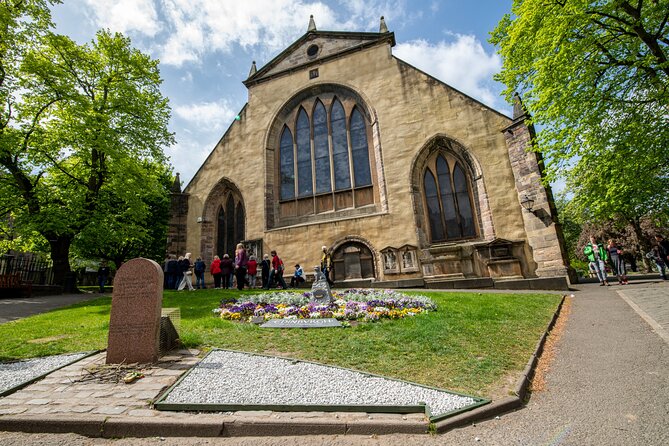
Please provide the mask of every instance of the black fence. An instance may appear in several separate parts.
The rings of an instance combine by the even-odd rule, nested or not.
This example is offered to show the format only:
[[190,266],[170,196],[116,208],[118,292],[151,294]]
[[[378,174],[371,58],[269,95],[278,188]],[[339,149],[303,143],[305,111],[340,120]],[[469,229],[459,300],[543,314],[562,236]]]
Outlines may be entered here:
[[53,271],[52,262],[48,260],[44,260],[33,256],[13,255],[3,255],[0,259],[0,274],[19,274],[22,281],[30,281],[34,285],[53,285]]

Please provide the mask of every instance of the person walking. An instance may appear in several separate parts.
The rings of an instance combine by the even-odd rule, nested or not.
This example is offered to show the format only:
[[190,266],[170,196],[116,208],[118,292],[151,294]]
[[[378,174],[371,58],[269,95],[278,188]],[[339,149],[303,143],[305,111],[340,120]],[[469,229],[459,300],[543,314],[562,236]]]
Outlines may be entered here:
[[606,251],[601,243],[597,243],[595,237],[591,235],[589,243],[585,246],[583,251],[587,259],[588,259],[590,268],[594,270],[600,282],[600,286],[609,286],[607,279],[605,263],[608,257]]
[[195,261],[193,270],[196,277],[196,282],[195,289],[204,289],[206,288],[204,279],[204,275],[206,268],[204,261],[199,256]]
[[249,287],[253,289],[256,285],[257,268],[258,264],[254,256],[250,256],[247,266],[247,270]]
[[[272,258],[271,262],[272,268],[269,275],[268,281],[268,285],[272,284],[273,284],[273,280],[277,280],[278,284],[280,284],[283,289],[287,289],[287,286],[283,277],[284,265],[282,260],[280,259],[275,250],[272,250],[271,253]],[[269,286],[266,288],[264,289],[269,289]]]
[[183,276],[181,283],[179,284],[178,291],[183,290],[187,285],[190,292],[195,290],[192,283],[192,264],[190,259],[192,254],[187,252],[184,257],[180,259],[179,263]]
[[659,244],[652,247],[651,251],[646,254],[646,257],[651,260],[656,264],[657,268],[660,273],[663,280],[667,280],[667,276],[666,271],[667,265],[666,256],[663,256],[663,251]]
[[292,277],[291,276],[290,287],[293,288],[300,285],[300,283],[304,283],[305,281],[303,268],[298,264],[296,264],[295,267],[295,271]]
[[234,269],[233,263],[228,254],[224,254],[223,258],[221,259],[220,266],[222,273],[222,288],[227,289],[231,288],[232,284],[231,276]]
[[271,267],[271,263],[269,259],[269,255],[265,254],[261,262],[260,267],[261,265],[261,269],[262,289],[266,289],[270,288],[270,284],[268,284]]
[[668,241],[661,235],[656,233],[655,238],[656,242],[660,249],[659,252],[665,264],[669,264],[669,241]]
[[243,290],[246,279],[247,268],[248,260],[248,256],[244,247],[243,244],[239,243],[235,252],[235,275],[237,283],[237,288],[240,292]]
[[629,283],[626,276],[626,268],[625,263],[623,257],[623,251],[621,247],[617,245],[613,239],[609,239],[608,244],[606,249],[608,253],[612,266],[618,279],[619,285],[625,285]]
[[215,255],[213,260],[210,266],[210,272],[214,279],[214,289],[220,289],[221,285],[222,272],[221,269],[221,261],[218,255]]

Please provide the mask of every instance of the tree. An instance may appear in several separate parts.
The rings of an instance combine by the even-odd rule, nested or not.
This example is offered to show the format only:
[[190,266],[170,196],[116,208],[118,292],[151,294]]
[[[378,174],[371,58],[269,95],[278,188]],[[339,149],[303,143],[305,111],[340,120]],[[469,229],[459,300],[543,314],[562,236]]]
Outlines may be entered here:
[[[173,182],[173,178],[170,169],[158,164],[145,163],[143,167],[145,172],[142,176],[142,187],[136,189],[136,195],[122,197],[114,193],[118,186],[124,188],[125,184],[113,185],[101,195],[97,211],[91,222],[74,240],[73,247],[76,253],[83,258],[100,258],[114,262],[116,269],[131,258],[142,257],[150,258],[162,263],[165,252],[165,244],[170,208],[169,192]],[[129,203],[128,198],[140,202]]]
[[[20,62],[7,71],[6,78],[12,80],[3,85],[3,93],[8,105],[4,106],[2,132],[0,136],[0,205],[2,209],[11,211],[17,224],[26,230],[38,232],[49,242],[55,280],[61,284],[69,270],[69,251],[75,237],[95,222],[105,197],[111,194],[127,205],[141,205],[135,196],[143,186],[143,162],[161,163],[165,161],[161,146],[173,143],[173,135],[166,130],[170,112],[167,100],[161,95],[158,62],[132,48],[128,38],[101,30],[90,44],[78,45],[67,37],[45,32],[37,41],[19,40],[14,43]],[[29,27],[31,14],[27,13],[17,26]]]
[[530,0],[514,0],[512,8],[513,18],[507,14],[492,33],[491,42],[498,46],[504,60],[503,71],[496,77],[507,86],[505,93],[510,102],[515,91],[521,94],[534,122],[541,125],[537,147],[546,155],[548,180],[566,176],[583,211],[596,220],[623,217],[632,223],[645,213],[667,215],[669,207],[666,196],[669,173],[669,60],[669,0],[642,1]]

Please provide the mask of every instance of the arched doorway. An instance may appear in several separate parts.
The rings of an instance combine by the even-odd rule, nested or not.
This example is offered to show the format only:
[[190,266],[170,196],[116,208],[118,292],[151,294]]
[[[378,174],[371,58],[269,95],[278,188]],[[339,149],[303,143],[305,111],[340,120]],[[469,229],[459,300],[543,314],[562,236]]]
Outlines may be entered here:
[[246,239],[245,208],[243,199],[239,190],[233,182],[224,178],[219,181],[212,189],[204,204],[202,215],[201,228],[200,253],[205,262],[211,262],[215,254],[221,257],[225,254],[233,256],[237,243]]
[[217,240],[216,251],[219,256],[227,254],[233,259],[236,246],[239,242],[245,238],[245,225],[244,210],[241,202],[235,200],[233,194],[229,193],[227,198],[221,205],[218,212],[217,225]]
[[334,270],[334,280],[337,281],[361,279],[370,279],[375,277],[374,270],[374,258],[372,252],[365,244],[355,241],[348,241],[337,247],[333,254],[332,259]]

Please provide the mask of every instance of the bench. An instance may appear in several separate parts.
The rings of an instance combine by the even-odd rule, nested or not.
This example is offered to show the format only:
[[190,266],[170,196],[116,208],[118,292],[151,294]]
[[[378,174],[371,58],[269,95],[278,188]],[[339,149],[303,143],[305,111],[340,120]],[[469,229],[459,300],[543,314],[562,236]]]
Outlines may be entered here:
[[18,274],[0,274],[0,298],[30,297],[32,293],[32,282],[21,280],[21,276]]

